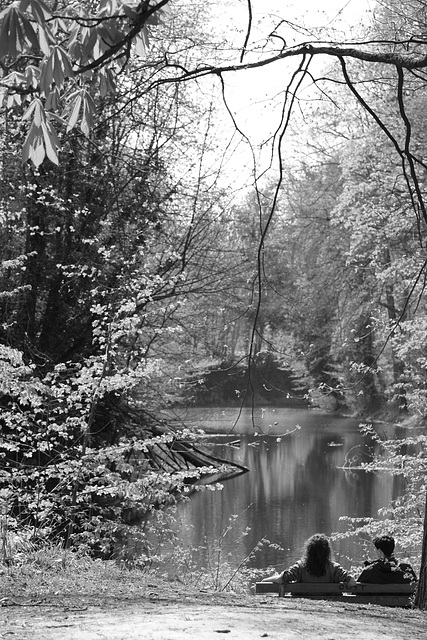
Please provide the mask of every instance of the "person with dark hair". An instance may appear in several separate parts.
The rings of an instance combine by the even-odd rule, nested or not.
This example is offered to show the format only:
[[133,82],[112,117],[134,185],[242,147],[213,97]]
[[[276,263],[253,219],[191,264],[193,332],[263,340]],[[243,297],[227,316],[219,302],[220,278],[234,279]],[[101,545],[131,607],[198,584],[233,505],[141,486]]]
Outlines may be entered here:
[[276,573],[262,580],[264,582],[274,582],[282,584],[293,582],[318,583],[343,583],[347,586],[355,585],[356,581],[343,567],[337,563],[332,561],[332,551],[329,539],[325,534],[315,534],[306,541],[302,558],[286,570],[281,573]]
[[378,558],[373,561],[365,561],[365,568],[358,578],[358,582],[374,584],[404,584],[418,581],[416,575],[410,564],[404,563],[399,563],[394,556],[395,542],[394,538],[388,534],[373,538],[373,542]]

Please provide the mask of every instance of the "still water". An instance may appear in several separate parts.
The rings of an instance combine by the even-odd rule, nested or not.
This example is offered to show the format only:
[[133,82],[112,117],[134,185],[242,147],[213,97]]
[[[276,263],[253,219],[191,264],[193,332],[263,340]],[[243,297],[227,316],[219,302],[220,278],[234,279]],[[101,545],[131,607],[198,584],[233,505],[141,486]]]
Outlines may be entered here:
[[[358,517],[377,516],[378,509],[389,504],[402,490],[399,480],[388,475],[348,469],[349,458],[355,467],[360,460],[368,460],[375,445],[362,436],[359,429],[360,420],[335,416],[312,410],[281,408],[256,409],[254,415],[250,409],[209,409],[188,409],[180,414],[187,424],[201,428],[206,432],[206,442],[214,443],[214,453],[248,467],[250,472],[225,481],[221,491],[206,490],[194,493],[189,501],[179,507],[176,527],[189,549],[201,549],[200,563],[206,562],[206,556],[221,543],[222,555],[231,554],[235,563],[241,561],[263,537],[284,548],[279,552],[266,545],[249,565],[258,568],[276,567],[280,571],[299,557],[303,543],[312,533],[321,532],[328,534],[346,531],[348,525],[339,519],[343,516]],[[366,556],[366,544],[348,539],[333,542],[334,558],[348,568],[357,560]],[[395,427],[381,425],[381,431],[393,437]]]

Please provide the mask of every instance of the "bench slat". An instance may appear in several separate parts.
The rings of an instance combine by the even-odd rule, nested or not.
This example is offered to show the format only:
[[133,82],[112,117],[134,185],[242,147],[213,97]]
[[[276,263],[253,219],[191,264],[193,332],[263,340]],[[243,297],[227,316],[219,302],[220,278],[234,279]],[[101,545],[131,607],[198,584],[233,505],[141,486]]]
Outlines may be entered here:
[[256,594],[273,593],[279,593],[279,586],[281,586],[277,583],[269,582],[256,582]]
[[340,585],[339,583],[292,583],[285,585],[278,585],[282,588],[279,591],[283,590],[283,593],[291,593],[297,595],[302,594],[300,595],[310,594],[315,595],[322,594],[341,595],[344,589]]
[[358,583],[354,586],[350,587],[345,587],[341,586],[337,583],[289,583],[285,585],[281,585],[271,582],[256,582],[256,594],[271,593],[289,593],[295,595],[313,595],[324,594],[339,595],[343,593],[350,593],[356,595],[399,595],[408,596],[414,593],[416,584],[374,584]]
[[376,584],[358,583],[354,586],[344,590],[352,593],[361,594],[378,594],[382,593],[387,594],[404,594],[406,595],[414,593],[416,586],[414,583],[408,584]]

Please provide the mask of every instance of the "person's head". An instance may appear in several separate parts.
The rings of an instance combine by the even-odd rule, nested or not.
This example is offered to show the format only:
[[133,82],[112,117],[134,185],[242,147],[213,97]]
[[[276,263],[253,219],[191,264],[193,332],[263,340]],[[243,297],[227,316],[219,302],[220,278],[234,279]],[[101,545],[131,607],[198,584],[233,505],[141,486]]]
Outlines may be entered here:
[[388,535],[383,535],[374,538],[373,543],[376,549],[383,553],[386,558],[390,558],[393,554],[395,546],[395,541],[393,537]]
[[328,563],[331,559],[332,552],[330,543],[328,537],[323,534],[315,534],[306,541],[304,548],[304,552],[302,560],[304,566],[308,572],[317,577],[323,576],[325,574]]

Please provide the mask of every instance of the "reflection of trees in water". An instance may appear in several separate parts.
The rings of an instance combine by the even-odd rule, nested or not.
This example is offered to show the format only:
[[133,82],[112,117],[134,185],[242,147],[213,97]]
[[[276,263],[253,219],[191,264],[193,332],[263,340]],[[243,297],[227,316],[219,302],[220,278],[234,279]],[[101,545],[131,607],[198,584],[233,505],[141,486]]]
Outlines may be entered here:
[[344,474],[344,476],[346,483],[350,485],[355,486],[358,481],[359,475],[354,471],[345,465],[344,465],[342,469]]
[[371,460],[373,455],[368,453],[363,447],[364,445],[359,444],[350,448],[345,454],[343,466],[344,469],[354,469],[356,468],[360,469],[363,462],[367,462],[368,454]]
[[[237,533],[251,527],[249,533],[238,541],[230,535],[230,541],[236,540],[236,546],[228,548],[237,561],[243,557],[264,537],[285,549],[279,553],[265,544],[252,565],[259,567],[275,566],[279,569],[284,568],[300,554],[304,541],[318,530],[328,534],[346,530],[346,525],[340,521],[340,516],[361,517],[377,516],[378,508],[388,504],[398,490],[393,480],[389,476],[352,469],[349,461],[369,460],[371,442],[364,439],[354,424],[341,421],[331,428],[307,426],[280,441],[274,436],[239,435],[240,448],[224,446],[218,448],[218,454],[233,458],[251,469],[248,474],[225,482],[222,492],[206,492],[196,496],[184,507],[186,524],[191,525],[191,544],[195,547],[202,545],[213,547],[221,534],[221,528],[233,513],[238,516],[234,526]],[[343,556],[359,557],[359,553],[353,541],[344,538],[333,545],[338,555]],[[329,446],[338,440],[341,446]]]

